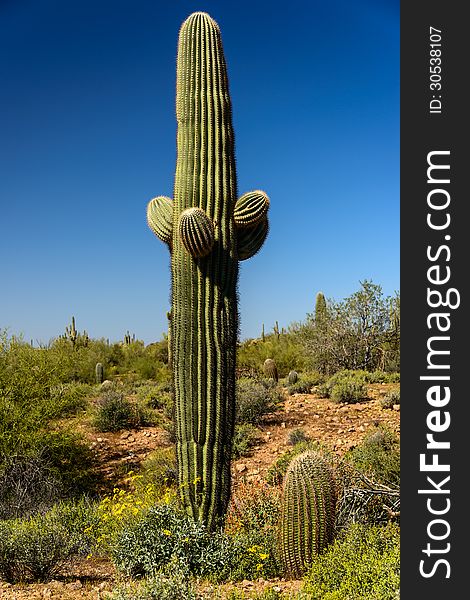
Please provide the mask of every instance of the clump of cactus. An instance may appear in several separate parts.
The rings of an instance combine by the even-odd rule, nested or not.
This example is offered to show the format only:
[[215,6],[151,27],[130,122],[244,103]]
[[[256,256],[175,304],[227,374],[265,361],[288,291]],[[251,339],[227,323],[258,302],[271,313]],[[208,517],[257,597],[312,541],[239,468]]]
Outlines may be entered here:
[[277,366],[274,360],[270,358],[267,358],[264,363],[263,366],[263,370],[265,375],[268,379],[272,379],[277,383],[279,378],[278,375],[278,371]]
[[333,540],[335,523],[337,494],[332,468],[319,453],[312,451],[307,451],[295,457],[291,462],[285,475],[281,505],[281,513],[279,533],[279,551],[282,562],[287,575],[294,578],[300,578],[311,564],[314,556],[318,554]]
[[98,362],[95,367],[95,375],[96,383],[98,384],[102,384],[104,380],[104,368],[102,363]]
[[129,346],[130,345],[136,341],[135,333],[131,336],[130,332],[128,331],[127,331],[124,337],[124,344],[125,346]]
[[265,193],[257,190],[237,197],[234,143],[227,73],[219,27],[208,14],[197,12],[189,16],[180,29],[178,46],[176,91],[177,141],[177,157],[173,199],[161,196],[151,199],[147,209],[147,223],[158,238],[168,245],[171,255],[172,292],[171,297],[170,341],[175,393],[176,440],[179,486],[184,507],[188,513],[213,529],[223,523],[230,495],[230,466],[235,417],[235,365],[238,324],[237,299],[238,261],[248,259],[259,251],[267,235],[269,199]]
[[298,374],[295,370],[291,370],[288,375],[287,380],[288,384],[290,385],[294,385],[298,380]]
[[75,347],[78,335],[75,324],[75,318],[73,315],[70,327],[66,327],[65,337],[71,342],[73,347]]

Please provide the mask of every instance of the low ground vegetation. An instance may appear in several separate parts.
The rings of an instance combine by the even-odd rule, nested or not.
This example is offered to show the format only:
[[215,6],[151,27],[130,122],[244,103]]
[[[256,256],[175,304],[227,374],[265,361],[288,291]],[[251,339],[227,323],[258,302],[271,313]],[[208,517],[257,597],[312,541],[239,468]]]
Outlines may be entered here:
[[[64,335],[41,348],[0,332],[0,580],[27,584],[59,578],[81,560],[101,559],[112,563],[118,574],[110,600],[162,600],[202,598],[275,600],[280,598],[337,600],[353,598],[396,599],[399,592],[399,437],[383,425],[369,426],[360,442],[341,454],[313,439],[302,422],[289,431],[283,453],[273,452],[266,478],[251,474],[243,463],[233,491],[224,530],[211,534],[180,512],[174,444],[173,397],[166,338],[148,346],[134,339],[112,344],[83,335],[74,345]],[[341,406],[368,404],[371,386],[377,391],[377,404],[386,415],[400,408],[397,339],[399,331],[395,300],[382,298],[380,290],[366,283],[355,297],[344,303],[326,302],[321,313],[283,331],[277,330],[240,345],[236,403],[236,424],[232,455],[237,464],[257,454],[289,398],[312,398]],[[309,566],[303,580],[288,597],[275,582],[250,593],[226,582],[278,580],[285,576],[280,559],[278,527],[284,474],[293,458],[306,450],[319,451],[332,467],[339,483],[335,542]],[[141,460],[136,470],[124,468],[122,484],[109,489],[97,464],[101,455],[89,440],[103,436],[111,445],[144,429],[161,432],[161,443]],[[341,324],[343,333],[351,332],[352,322],[344,316],[347,307],[356,315],[372,304],[379,333],[370,342],[369,354],[362,329],[356,333],[356,347],[350,339],[345,360],[332,360],[335,339],[319,343],[325,323]],[[267,357],[275,360],[281,381],[265,380],[262,367]],[[105,382],[96,383],[95,364],[102,363]],[[299,374],[294,384],[286,379],[292,369]]]

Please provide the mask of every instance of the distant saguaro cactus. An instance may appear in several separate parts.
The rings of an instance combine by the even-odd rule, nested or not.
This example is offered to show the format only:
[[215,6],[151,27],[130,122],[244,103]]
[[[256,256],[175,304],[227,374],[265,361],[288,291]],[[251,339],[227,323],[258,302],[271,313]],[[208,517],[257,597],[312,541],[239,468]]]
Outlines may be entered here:
[[78,333],[75,326],[75,319],[73,315],[70,327],[66,327],[66,330],[65,337],[71,341],[73,347],[75,347],[75,344],[77,340],[78,334]]
[[277,383],[279,378],[278,375],[277,365],[273,359],[267,358],[269,359],[266,359],[263,365],[263,371],[267,378],[269,378],[273,379]]
[[324,324],[327,316],[327,305],[325,297],[322,292],[318,292],[316,296],[315,311],[315,323],[318,327]]
[[237,298],[238,261],[250,258],[261,248],[268,231],[269,197],[262,191],[247,192],[237,200],[234,142],[227,74],[219,27],[207,13],[197,12],[188,17],[180,29],[177,62],[176,111],[178,124],[177,137],[177,157],[173,199],[161,196],[150,201],[147,210],[147,223],[158,238],[168,245],[171,253],[172,292],[170,329],[171,357],[173,368],[176,416],[176,446],[179,486],[183,503],[188,513],[213,529],[224,521],[230,494],[230,463],[235,414],[235,364],[238,323]]
[[96,383],[99,384],[103,383],[104,377],[104,371],[103,364],[99,362],[98,362],[95,367],[95,375]]
[[281,505],[281,515],[279,533],[279,551],[286,572],[289,576],[300,578],[311,563],[313,556],[319,553],[333,540],[336,511],[336,487],[331,467],[317,452],[308,451],[295,457],[291,462],[285,475]]

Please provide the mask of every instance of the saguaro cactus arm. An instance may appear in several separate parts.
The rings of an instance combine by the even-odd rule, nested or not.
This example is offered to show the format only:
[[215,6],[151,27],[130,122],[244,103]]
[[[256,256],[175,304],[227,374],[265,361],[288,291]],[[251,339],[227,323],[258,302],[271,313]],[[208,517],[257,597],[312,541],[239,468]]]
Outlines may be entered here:
[[173,229],[173,212],[172,201],[170,198],[163,196],[153,198],[148,204],[147,209],[147,222],[150,228],[157,237],[162,241],[170,246]]

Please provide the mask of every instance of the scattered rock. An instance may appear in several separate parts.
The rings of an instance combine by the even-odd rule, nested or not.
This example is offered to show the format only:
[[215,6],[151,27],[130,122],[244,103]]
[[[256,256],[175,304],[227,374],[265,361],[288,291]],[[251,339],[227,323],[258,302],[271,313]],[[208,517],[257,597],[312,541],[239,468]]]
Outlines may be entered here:
[[398,411],[400,411],[400,405],[398,404],[394,404],[393,406],[393,410]]
[[237,473],[242,473],[247,470],[247,468],[246,464],[239,464],[235,466]]
[[124,440],[128,438],[129,438],[130,434],[131,436],[130,432],[126,431],[121,434],[120,439]]

